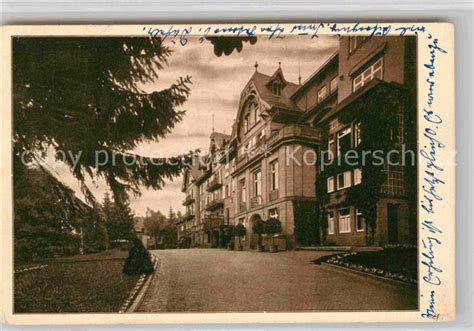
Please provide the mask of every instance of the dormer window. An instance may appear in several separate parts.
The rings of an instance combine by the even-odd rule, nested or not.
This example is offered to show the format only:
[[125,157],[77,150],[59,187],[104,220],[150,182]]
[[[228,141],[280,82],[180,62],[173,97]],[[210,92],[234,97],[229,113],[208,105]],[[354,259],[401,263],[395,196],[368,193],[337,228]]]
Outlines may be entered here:
[[277,81],[274,81],[272,84],[272,92],[274,95],[281,96],[282,90],[283,87],[281,82]]

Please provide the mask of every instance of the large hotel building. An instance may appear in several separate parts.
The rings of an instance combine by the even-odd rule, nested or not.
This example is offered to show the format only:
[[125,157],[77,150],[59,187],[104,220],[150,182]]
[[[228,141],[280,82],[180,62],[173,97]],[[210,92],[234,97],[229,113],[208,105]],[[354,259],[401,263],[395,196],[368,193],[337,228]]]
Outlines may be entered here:
[[339,49],[302,84],[287,81],[280,67],[270,76],[256,70],[242,90],[234,124],[230,135],[211,132],[208,156],[201,157],[185,172],[182,189],[185,194],[183,204],[186,208],[185,218],[177,227],[181,247],[226,247],[231,240],[225,228],[241,223],[245,226],[247,233],[243,240],[245,248],[250,249],[256,246],[257,236],[252,233],[252,224],[256,221],[277,217],[283,226],[278,245],[291,249],[297,246],[324,245],[362,246],[367,245],[408,244],[416,243],[416,160],[412,153],[411,163],[384,164],[380,167],[359,164],[336,163],[350,151],[357,151],[361,146],[382,148],[388,144],[398,152],[416,149],[416,39],[412,37],[376,37],[348,36],[339,38]]

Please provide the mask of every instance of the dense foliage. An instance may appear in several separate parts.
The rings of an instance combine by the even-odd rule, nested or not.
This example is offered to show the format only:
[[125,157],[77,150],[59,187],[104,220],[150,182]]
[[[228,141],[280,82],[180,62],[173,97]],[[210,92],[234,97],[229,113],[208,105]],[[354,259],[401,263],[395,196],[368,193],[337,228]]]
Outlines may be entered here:
[[243,48],[243,43],[249,42],[253,46],[257,41],[257,37],[221,37],[206,37],[206,39],[210,41],[214,47],[214,53],[216,56],[229,55],[235,50],[240,53]]
[[134,216],[128,204],[128,203],[117,204],[111,201],[108,193],[106,193],[104,199],[102,206],[102,210],[104,216],[108,234],[108,237],[111,242],[119,240],[124,240],[131,241],[135,238],[134,229]]
[[317,216],[317,211],[316,204],[312,201],[297,200],[293,202],[294,223],[294,227],[295,239],[297,245],[304,246],[310,246],[319,243],[319,236],[320,229],[319,220]]
[[[342,112],[339,119],[344,124],[360,122],[361,141],[358,146],[351,151],[356,153],[349,156],[349,152],[336,158],[331,164],[326,166],[317,176],[316,194],[318,211],[322,232],[322,241],[325,240],[327,229],[327,213],[326,206],[329,201],[329,196],[326,185],[328,176],[334,176],[339,173],[359,167],[362,172],[362,184],[350,187],[347,191],[346,203],[356,206],[362,213],[366,222],[366,239],[368,244],[372,244],[375,239],[375,234],[377,214],[377,203],[380,199],[382,192],[382,186],[386,179],[388,162],[387,158],[388,152],[399,147],[397,143],[401,137],[398,135],[399,129],[399,120],[398,113],[403,99],[398,92],[381,87],[368,93],[372,95],[365,97],[363,101],[355,102],[349,111]],[[373,151],[379,151],[382,156],[382,163]],[[328,148],[322,145],[323,150]],[[337,191],[336,195],[341,194]]]
[[240,238],[245,236],[246,234],[246,229],[245,227],[241,222],[234,227],[234,231],[233,232],[234,236],[238,237]]
[[166,216],[158,210],[159,211],[155,211],[149,208],[148,208],[145,216],[143,222],[144,227],[146,234],[150,235],[154,240],[155,248],[174,248],[178,247],[178,243],[177,224],[182,221],[182,215],[179,211],[176,213],[170,208],[168,216]]
[[149,274],[153,273],[154,269],[150,254],[139,239],[135,239],[129,251],[129,255],[127,258],[123,267],[123,273],[129,275],[134,275]]
[[[81,242],[81,235],[87,239],[83,242],[87,249],[102,245],[103,225],[99,211],[88,206],[74,196],[74,192],[58,180],[50,173],[43,169],[37,168],[35,169],[25,169],[20,173],[14,173],[15,186],[14,191],[14,243],[15,263],[20,264],[38,260],[48,259],[57,256],[79,254]],[[89,236],[92,232],[94,236]]]
[[[104,178],[114,195],[116,202],[126,201],[129,191],[138,194],[140,185],[157,189],[162,187],[164,179],[178,175],[183,167],[183,159],[179,157],[169,160],[133,155],[132,151],[142,142],[165,137],[184,116],[184,111],[176,109],[187,100],[190,93],[190,77],[178,78],[176,83],[162,90],[148,93],[142,90],[143,84],[156,80],[163,69],[172,50],[162,45],[160,38],[61,38],[63,37],[13,38],[13,105],[14,127],[14,157],[19,158],[23,155],[27,161],[41,158],[49,148],[66,153],[58,155],[70,168],[75,177],[81,182],[83,191],[90,202],[95,199],[85,184],[85,176]],[[142,162],[131,162],[138,156]],[[98,163],[97,152],[101,158]]]

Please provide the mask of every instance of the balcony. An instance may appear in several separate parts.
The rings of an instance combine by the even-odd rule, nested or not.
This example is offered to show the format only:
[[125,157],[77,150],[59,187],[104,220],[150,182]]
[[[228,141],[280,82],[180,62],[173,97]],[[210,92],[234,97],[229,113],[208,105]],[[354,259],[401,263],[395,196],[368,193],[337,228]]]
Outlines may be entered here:
[[283,139],[288,138],[299,138],[304,139],[319,140],[321,139],[321,135],[320,131],[314,128],[308,126],[302,125],[298,125],[295,124],[291,125],[287,125],[283,127],[271,136],[267,141],[267,147],[271,146],[277,142]]
[[211,192],[215,190],[220,188],[222,185],[218,177],[214,177],[209,183],[209,185],[207,189],[208,192]]
[[216,228],[219,228],[221,224],[222,226],[224,223],[224,217],[220,215],[206,215],[204,218],[204,225],[203,229],[204,231]]
[[187,195],[185,199],[184,199],[182,204],[184,205],[182,206],[187,206],[193,203],[195,200],[191,195]]
[[252,197],[250,201],[251,207],[252,208],[258,207],[258,206],[262,204],[262,197],[260,196],[254,196],[256,197]]
[[206,205],[206,211],[213,211],[218,209],[224,206],[224,200],[222,199],[215,199],[211,201]]
[[296,139],[315,142],[321,140],[321,134],[319,130],[308,126],[293,124],[284,126],[275,132],[268,138],[265,137],[259,140],[255,146],[250,150],[244,153],[238,153],[237,162],[240,165],[245,164],[258,156],[263,156],[270,152],[272,147],[282,141]]
[[188,221],[194,218],[195,217],[194,212],[191,212],[190,211],[186,212],[183,216],[183,221]]
[[277,188],[276,190],[270,191],[269,196],[269,200],[272,201],[277,200],[279,197],[279,193]]

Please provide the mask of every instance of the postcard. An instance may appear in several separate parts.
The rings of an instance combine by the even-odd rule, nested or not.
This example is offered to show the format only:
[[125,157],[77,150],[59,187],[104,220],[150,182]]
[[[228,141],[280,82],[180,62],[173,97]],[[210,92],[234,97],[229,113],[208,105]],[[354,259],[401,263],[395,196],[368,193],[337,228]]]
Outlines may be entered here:
[[197,323],[439,322],[455,319],[455,146],[454,25],[446,23],[323,23],[190,24],[7,26],[2,28],[1,217],[1,307],[3,323],[26,325],[60,324]]

